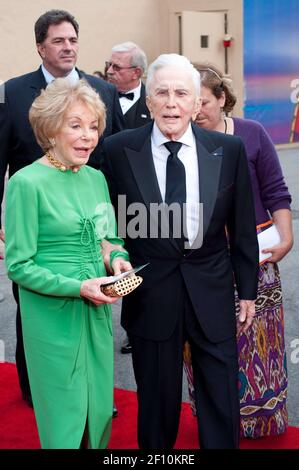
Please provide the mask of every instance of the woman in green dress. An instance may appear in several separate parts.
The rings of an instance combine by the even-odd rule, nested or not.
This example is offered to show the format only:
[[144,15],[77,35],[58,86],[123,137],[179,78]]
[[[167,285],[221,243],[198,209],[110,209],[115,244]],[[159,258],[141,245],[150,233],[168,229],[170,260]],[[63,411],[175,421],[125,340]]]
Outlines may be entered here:
[[[33,103],[30,112],[30,121],[38,142],[46,153],[40,159],[16,173],[9,181],[7,193],[6,244],[6,263],[9,277],[19,285],[25,350],[34,407],[42,448],[79,448],[84,445],[90,448],[105,448],[109,441],[113,404],[113,351],[111,309],[110,305],[117,299],[103,295],[99,286],[107,280],[101,249],[101,241],[123,245],[122,240],[117,237],[114,213],[111,207],[106,181],[102,173],[85,165],[105,127],[105,108],[97,93],[83,80],[71,85],[66,79],[57,79],[49,85]],[[110,259],[111,269],[116,274],[131,268],[126,251],[111,250]]]

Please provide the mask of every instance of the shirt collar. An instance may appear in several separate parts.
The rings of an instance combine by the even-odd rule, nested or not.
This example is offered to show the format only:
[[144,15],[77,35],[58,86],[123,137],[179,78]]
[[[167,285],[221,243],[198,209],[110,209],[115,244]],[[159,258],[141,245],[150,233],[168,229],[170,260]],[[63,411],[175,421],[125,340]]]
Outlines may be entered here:
[[140,96],[141,92],[141,81],[140,79],[139,85],[133,89],[125,91],[122,91],[122,93],[134,93],[134,97],[138,96],[136,95]]
[[[43,64],[42,63],[41,68],[47,84],[48,84],[55,80],[56,77],[55,77],[45,68]],[[76,69],[74,67],[69,74],[64,78],[66,78],[72,82],[74,83],[79,80],[79,75]]]
[[140,81],[138,86],[135,88],[131,90],[129,90],[129,92],[133,92],[134,94],[138,92],[139,92],[140,95],[141,85],[141,81]]
[[[165,143],[169,141],[169,139],[161,132],[156,123],[155,121],[154,124],[152,134],[153,141],[156,147],[162,146]],[[188,127],[184,134],[183,134],[179,140],[182,144],[192,147],[194,142],[194,138],[192,130],[191,123],[189,123]]]

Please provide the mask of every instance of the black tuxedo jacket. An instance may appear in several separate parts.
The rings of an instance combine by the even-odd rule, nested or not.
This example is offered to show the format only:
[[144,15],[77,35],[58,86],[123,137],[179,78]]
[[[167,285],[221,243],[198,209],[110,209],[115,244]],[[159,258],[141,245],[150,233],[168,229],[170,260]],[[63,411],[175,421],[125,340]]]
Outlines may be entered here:
[[[235,277],[240,299],[255,299],[257,291],[258,267],[258,248],[255,224],[255,216],[251,186],[245,150],[242,142],[239,138],[201,129],[192,125],[196,141],[199,167],[200,197],[203,204],[203,241],[200,247],[182,251],[174,238],[151,237],[150,228],[153,221],[150,215],[150,203],[162,203],[151,151],[151,139],[152,123],[137,129],[124,131],[105,140],[104,145],[104,157],[102,169],[107,179],[112,199],[118,218],[119,230],[124,238],[133,266],[150,262],[141,275],[144,281],[135,291],[123,299],[122,326],[131,334],[152,340],[163,341],[170,337],[175,327],[178,316],[183,310],[183,302],[187,291],[200,324],[207,337],[213,342],[224,340],[236,334],[236,322],[234,304],[233,276]],[[142,216],[148,223],[141,236],[137,237],[123,233],[126,225],[131,229],[136,225],[136,205],[128,209],[132,203],[142,203]],[[117,200],[118,195],[126,195],[126,202]],[[229,233],[229,251],[226,234],[226,226]]]
[[143,126],[151,121],[151,116],[146,104],[146,98],[145,87],[143,83],[141,85],[141,90],[140,97],[134,105],[123,115],[124,121],[124,125],[125,129],[131,129]]
[[[4,89],[4,103],[0,103],[0,205],[2,201],[4,188],[4,179],[7,168],[9,165],[9,176],[12,176],[15,172],[39,158],[43,155],[43,151],[38,145],[35,139],[28,117],[29,110],[33,101],[47,85],[43,74],[40,67],[38,70],[12,79],[8,81],[3,85]],[[99,94],[106,106],[107,112],[107,121],[104,133],[97,147],[90,158],[89,164],[95,168],[99,168],[102,149],[102,144],[104,138],[121,130],[124,128],[123,119],[116,88],[112,85],[99,78],[78,71],[80,78],[84,78]]]

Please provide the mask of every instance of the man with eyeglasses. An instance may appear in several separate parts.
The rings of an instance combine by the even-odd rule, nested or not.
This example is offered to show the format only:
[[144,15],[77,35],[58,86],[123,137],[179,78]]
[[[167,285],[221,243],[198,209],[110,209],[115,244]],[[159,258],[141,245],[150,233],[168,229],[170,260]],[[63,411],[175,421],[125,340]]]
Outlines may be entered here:
[[107,81],[115,85],[118,91],[120,104],[123,114],[125,124],[125,128],[136,128],[148,123],[151,119],[146,103],[145,87],[140,78],[145,74],[147,67],[147,59],[145,53],[139,46],[132,42],[125,42],[115,46],[112,49],[110,60],[106,64]]
[[[38,70],[29,73],[9,80],[4,85],[3,100],[0,104],[0,206],[3,199],[5,175],[9,166],[9,178],[18,170],[38,159],[44,153],[36,141],[28,119],[29,110],[34,99],[49,83],[59,77],[64,77],[74,81],[84,78],[99,94],[106,106],[107,113],[106,126],[104,133],[98,145],[92,154],[88,164],[99,169],[104,138],[123,129],[123,119],[115,87],[105,81],[90,75],[86,75],[75,67],[77,59],[79,26],[73,15],[63,10],[50,10],[39,17],[35,24],[35,35],[37,51],[41,58],[42,63]],[[32,407],[32,402],[24,352],[20,311],[18,306],[16,320],[17,343],[16,350],[16,363],[23,399]],[[18,286],[13,282],[13,291],[15,299],[18,304]],[[4,232],[1,228],[1,212],[0,214],[0,240],[5,241]]]
[[[107,80],[114,85],[115,85],[118,91],[120,104],[123,114],[126,129],[136,128],[144,125],[151,121],[150,114],[146,104],[146,98],[145,87],[140,78],[145,74],[147,67],[147,59],[144,51],[139,46],[132,42],[126,42],[113,47],[110,60],[106,62],[106,69]],[[132,352],[132,348],[130,339],[127,335],[122,343],[121,350],[121,354],[128,354]]]

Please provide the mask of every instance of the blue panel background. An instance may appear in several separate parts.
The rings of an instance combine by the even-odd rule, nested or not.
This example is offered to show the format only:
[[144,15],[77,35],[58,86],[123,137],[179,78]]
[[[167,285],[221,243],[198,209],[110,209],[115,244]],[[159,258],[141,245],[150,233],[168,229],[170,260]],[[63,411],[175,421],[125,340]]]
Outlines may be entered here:
[[244,67],[245,91],[244,116],[261,122],[267,130],[275,143],[288,143],[295,104],[291,100],[291,81],[299,78],[299,0],[244,0]]

